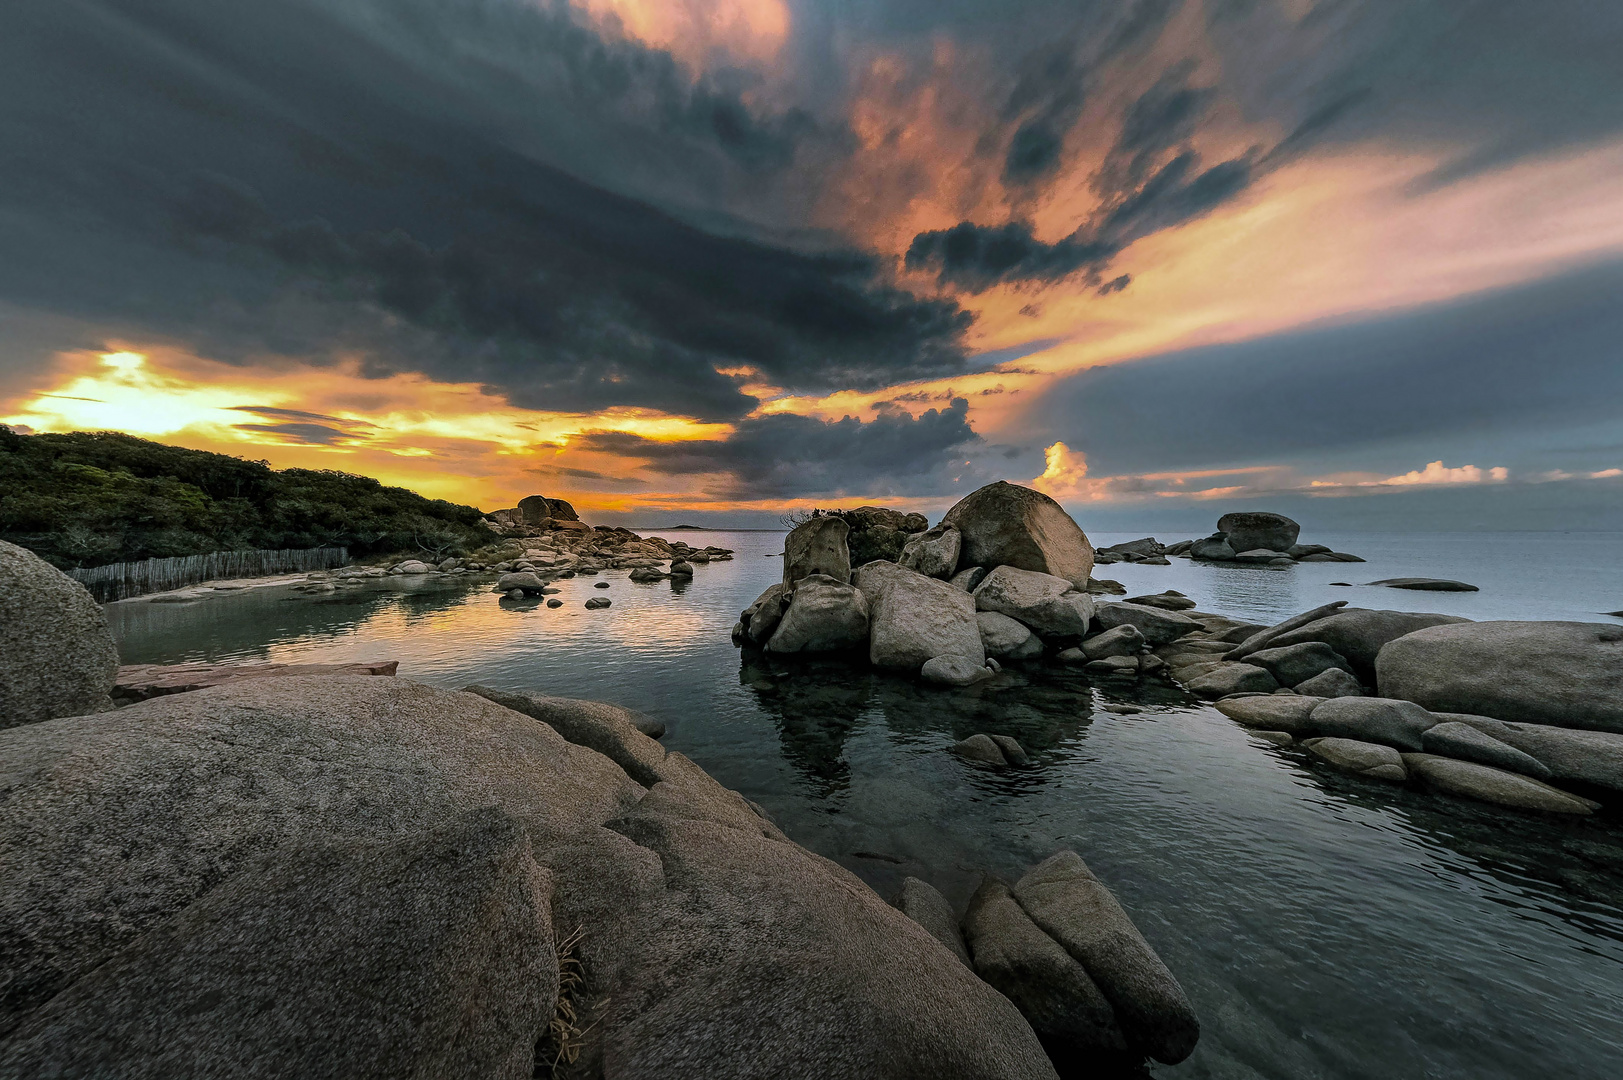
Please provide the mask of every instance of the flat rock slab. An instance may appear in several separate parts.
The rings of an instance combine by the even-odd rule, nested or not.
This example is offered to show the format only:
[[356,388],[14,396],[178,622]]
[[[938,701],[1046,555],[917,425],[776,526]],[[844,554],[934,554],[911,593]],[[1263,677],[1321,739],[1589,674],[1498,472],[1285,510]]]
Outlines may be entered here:
[[1601,805],[1530,778],[1484,765],[1421,753],[1402,754],[1404,764],[1412,774],[1419,776],[1431,787],[1446,793],[1512,808],[1577,815],[1590,815]]
[[193,691],[249,679],[334,675],[395,676],[400,661],[380,661],[369,663],[341,664],[224,664],[128,665],[119,668],[112,694],[115,701],[134,702],[160,696]]
[[1422,737],[1425,731],[1438,723],[1437,718],[1426,710],[1408,701],[1382,698],[1342,697],[1324,700],[1314,708],[1309,723],[1315,734],[1382,744],[1401,750],[1418,751],[1423,749]]
[[1299,737],[1306,735],[1311,731],[1310,718],[1314,708],[1324,699],[1304,696],[1260,694],[1255,696],[1225,699],[1216,703],[1215,708],[1244,727],[1283,732]]
[[1348,739],[1325,737],[1305,740],[1301,745],[1315,756],[1341,770],[1366,777],[1401,783],[1407,779],[1407,773],[1399,751],[1387,746]]
[[1480,591],[1478,587],[1467,583],[1446,579],[1406,577],[1402,578],[1382,579],[1366,583],[1372,586],[1381,586],[1406,590],[1450,592],[1473,592]]
[[1444,721],[1425,731],[1421,739],[1426,753],[1479,763],[1533,777],[1542,781],[1554,779],[1550,769],[1532,756],[1468,724],[1456,721]]

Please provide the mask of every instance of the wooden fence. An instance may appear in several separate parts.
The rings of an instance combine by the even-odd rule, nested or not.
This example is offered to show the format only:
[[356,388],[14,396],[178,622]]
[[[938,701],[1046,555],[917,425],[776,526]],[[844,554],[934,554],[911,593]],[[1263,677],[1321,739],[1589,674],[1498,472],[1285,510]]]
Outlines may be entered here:
[[209,580],[239,578],[328,569],[348,563],[347,547],[324,547],[308,549],[228,551],[199,555],[118,563],[91,568],[68,570],[67,574],[85,585],[97,601],[102,603],[180,588]]

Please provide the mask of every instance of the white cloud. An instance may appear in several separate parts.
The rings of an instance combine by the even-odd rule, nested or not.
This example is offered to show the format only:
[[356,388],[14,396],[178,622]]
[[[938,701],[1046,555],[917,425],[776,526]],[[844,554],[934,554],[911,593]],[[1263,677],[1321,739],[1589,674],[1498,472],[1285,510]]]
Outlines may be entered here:
[[1422,469],[1376,481],[1366,482],[1360,486],[1401,486],[1432,485],[1492,482],[1502,482],[1508,480],[1509,472],[1505,467],[1494,467],[1484,470],[1471,464],[1452,468],[1445,466],[1441,459],[1428,464]]

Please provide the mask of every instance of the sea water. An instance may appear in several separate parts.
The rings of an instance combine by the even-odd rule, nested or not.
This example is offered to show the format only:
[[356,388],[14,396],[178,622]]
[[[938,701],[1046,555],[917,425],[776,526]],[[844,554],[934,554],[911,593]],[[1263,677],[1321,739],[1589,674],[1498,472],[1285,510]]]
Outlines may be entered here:
[[[662,533],[737,550],[735,561],[698,565],[692,583],[631,584],[623,571],[559,581],[561,608],[500,600],[488,586],[441,578],[391,581],[320,596],[276,588],[227,593],[189,604],[118,603],[107,608],[126,663],[213,661],[339,662],[399,659],[400,675],[452,688],[473,683],[608,700],[660,716],[670,728],[664,742],[767,809],[792,838],[852,869],[889,900],[907,875],[929,880],[961,908],[984,873],[1012,878],[1061,847],[1075,848],[1111,887],[1187,990],[1203,1022],[1200,1046],[1185,1064],[1153,1069],[1163,1077],[1372,1078],[1614,1078],[1623,1074],[1623,815],[1610,808],[1591,819],[1550,819],[1343,775],[1255,739],[1213,709],[1162,683],[1087,679],[1063,667],[1032,665],[967,690],[935,689],[837,661],[791,662],[741,657],[728,638],[739,611],[781,574],[782,533]],[[1522,534],[1304,537],[1368,558],[1368,562],[1262,567],[1107,565],[1095,571],[1136,593],[1178,589],[1211,610],[1268,623],[1329,601],[1486,618],[1617,620],[1597,613],[1623,609],[1622,537],[1610,534]],[[1035,756],[1030,768],[1001,770],[958,758],[948,747],[975,731],[1016,736]],[[1412,593],[1361,583],[1396,576],[1437,576],[1478,584],[1478,593]],[[593,595],[614,600],[606,611],[582,608]],[[1100,533],[1100,546],[1134,537]]]

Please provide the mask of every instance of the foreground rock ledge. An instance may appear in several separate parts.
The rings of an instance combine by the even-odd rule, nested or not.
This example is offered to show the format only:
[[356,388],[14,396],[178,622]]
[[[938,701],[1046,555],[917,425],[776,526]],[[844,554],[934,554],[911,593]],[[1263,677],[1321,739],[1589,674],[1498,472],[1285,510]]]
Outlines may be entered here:
[[580,929],[582,1054],[576,1073],[607,1078],[763,1077],[1052,1078],[1055,1074],[1025,1019],[949,950],[847,871],[789,841],[742,798],[636,730],[633,715],[538,698],[533,708],[601,749],[573,744],[546,722],[485,699],[396,679],[318,676],[249,682],[148,700],[112,714],[55,719],[0,732],[0,979],[0,1077],[65,1076],[530,1077],[559,993],[553,943]]

